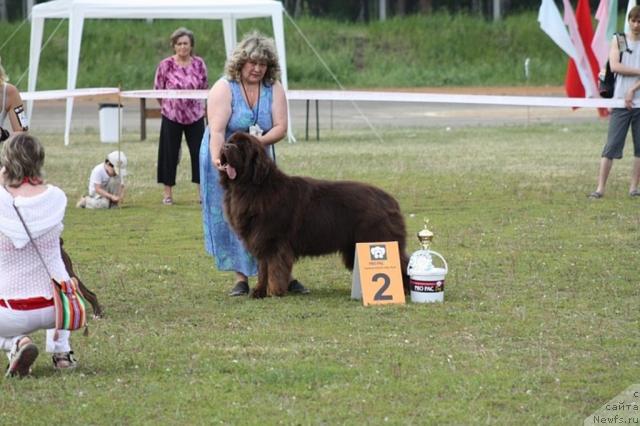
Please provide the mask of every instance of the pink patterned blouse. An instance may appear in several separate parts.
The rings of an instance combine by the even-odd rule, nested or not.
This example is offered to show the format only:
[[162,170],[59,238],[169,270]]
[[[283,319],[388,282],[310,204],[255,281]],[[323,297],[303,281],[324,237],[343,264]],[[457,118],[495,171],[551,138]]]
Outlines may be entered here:
[[[172,56],[162,60],[159,64],[156,71],[154,85],[154,89],[159,90],[183,90],[208,89],[207,69],[203,59],[197,56],[193,56],[190,64],[185,67],[178,64]],[[161,114],[172,121],[187,125],[195,122],[204,116],[204,105],[201,100],[193,99],[162,99],[161,104]]]

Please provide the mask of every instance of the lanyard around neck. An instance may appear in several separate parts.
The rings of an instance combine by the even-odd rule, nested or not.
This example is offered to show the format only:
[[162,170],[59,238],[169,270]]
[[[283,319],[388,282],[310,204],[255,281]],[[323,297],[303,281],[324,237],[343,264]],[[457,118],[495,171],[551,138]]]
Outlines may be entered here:
[[249,100],[247,92],[244,83],[241,78],[241,84],[245,97],[247,104],[251,110],[253,117],[253,126],[257,123],[259,115],[260,102],[261,88],[261,83],[259,83],[258,88],[258,94],[255,106],[256,110],[254,114],[254,109],[249,104]]

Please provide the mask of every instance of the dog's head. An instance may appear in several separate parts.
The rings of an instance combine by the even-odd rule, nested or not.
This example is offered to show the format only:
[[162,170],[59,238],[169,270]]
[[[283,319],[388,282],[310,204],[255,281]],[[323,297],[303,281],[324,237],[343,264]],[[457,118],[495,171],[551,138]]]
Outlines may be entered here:
[[226,169],[220,172],[222,185],[225,186],[235,183],[244,183],[261,184],[268,175],[274,164],[267,154],[264,146],[254,137],[247,133],[240,132],[236,132],[222,145],[220,156],[220,163]]

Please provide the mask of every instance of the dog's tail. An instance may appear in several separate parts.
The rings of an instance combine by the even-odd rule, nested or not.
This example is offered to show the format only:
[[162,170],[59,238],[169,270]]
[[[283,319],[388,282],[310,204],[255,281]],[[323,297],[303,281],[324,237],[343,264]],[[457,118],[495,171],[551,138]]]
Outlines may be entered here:
[[402,275],[404,292],[407,296],[410,292],[410,280],[408,274],[407,275],[408,269],[409,257],[406,252],[402,247],[400,255],[400,263]]
[[103,311],[102,307],[98,301],[96,294],[87,288],[75,272],[73,268],[73,264],[70,257],[63,247],[63,241],[60,237],[60,244],[61,256],[67,272],[69,276],[76,279],[81,292],[87,301],[91,304],[95,319],[103,316]]

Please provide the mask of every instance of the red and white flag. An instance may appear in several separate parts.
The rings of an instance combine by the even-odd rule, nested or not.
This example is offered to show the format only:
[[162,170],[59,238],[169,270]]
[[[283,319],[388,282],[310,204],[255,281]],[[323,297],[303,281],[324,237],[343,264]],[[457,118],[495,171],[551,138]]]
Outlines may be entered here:
[[590,46],[591,41],[593,38],[593,30],[591,22],[590,8],[587,0],[578,0],[577,15],[574,14],[569,0],[563,0],[564,8],[564,23],[568,26],[569,34],[576,51],[576,57],[569,59],[565,81],[565,89],[568,97],[584,97],[591,98],[599,96],[596,83],[599,68]]
[[598,21],[598,24],[595,33],[591,42],[591,48],[598,63],[599,69],[603,69],[605,68],[608,57],[610,42],[608,34],[609,16],[609,0],[601,0],[597,9],[595,17]]

